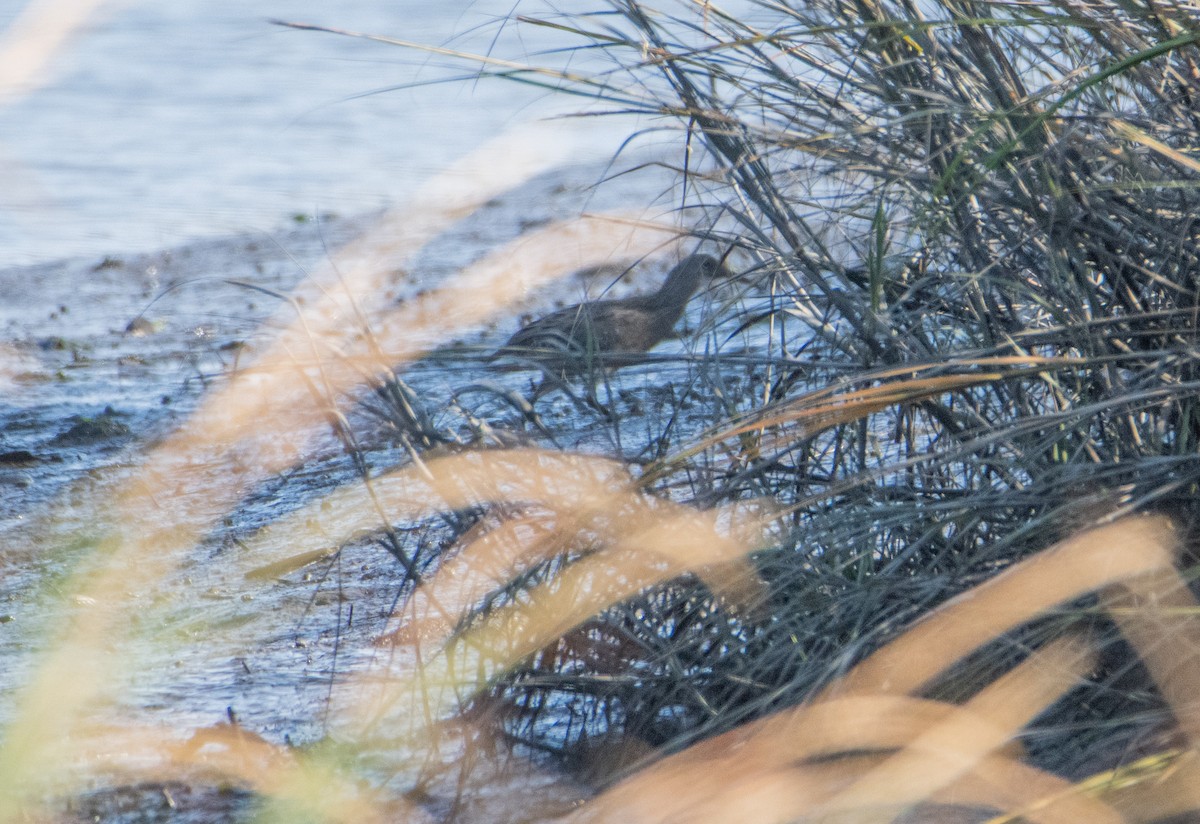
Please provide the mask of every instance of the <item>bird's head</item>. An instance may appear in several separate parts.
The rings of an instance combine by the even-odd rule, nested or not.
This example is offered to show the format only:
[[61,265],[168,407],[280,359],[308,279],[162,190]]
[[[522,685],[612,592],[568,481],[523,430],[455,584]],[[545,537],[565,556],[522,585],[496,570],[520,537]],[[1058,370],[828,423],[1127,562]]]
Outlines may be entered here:
[[683,259],[669,272],[661,290],[663,295],[685,300],[704,284],[714,279],[732,277],[732,274],[723,261],[707,254],[693,254]]

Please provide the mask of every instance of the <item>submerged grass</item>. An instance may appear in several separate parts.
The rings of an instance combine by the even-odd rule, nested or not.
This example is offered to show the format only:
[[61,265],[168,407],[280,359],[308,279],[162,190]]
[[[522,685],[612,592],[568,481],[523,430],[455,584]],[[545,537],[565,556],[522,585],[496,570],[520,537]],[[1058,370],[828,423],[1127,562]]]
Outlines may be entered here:
[[[545,227],[486,257],[445,285],[399,306],[375,305],[385,273],[452,223],[551,162],[527,135],[487,147],[354,249],[295,306],[301,315],[201,407],[186,427],[150,452],[139,475],[110,507],[118,516],[87,572],[61,588],[77,607],[52,636],[0,748],[0,819],[24,816],[65,777],[119,762],[125,776],[231,780],[258,792],[265,820],[424,820],[455,813],[418,762],[461,724],[510,753],[550,753],[590,780],[600,793],[561,818],[582,821],[893,821],[921,806],[958,806],[1028,821],[1153,821],[1197,809],[1197,605],[1191,590],[1197,481],[1196,295],[1200,292],[1195,149],[1198,18],[1186,7],[1064,3],[748,2],[733,15],[710,3],[650,4],[615,0],[595,13],[522,20],[580,38],[580,49],[612,59],[611,72],[569,73],[509,61],[483,60],[481,71],[536,82],[659,119],[685,136],[680,224],[704,241],[731,247],[743,274],[688,358],[666,423],[641,443],[612,419],[618,459],[556,452],[457,400],[463,430],[440,430],[413,387],[391,373],[550,278],[587,266],[661,253],[682,231],[634,216],[593,217]],[[431,559],[392,543],[409,585],[372,669],[351,675],[337,694],[327,742],[305,749],[272,744],[235,724],[198,731],[183,745],[152,729],[95,729],[88,723],[122,660],[106,654],[136,606],[121,593],[155,588],[208,528],[235,508],[244,485],[298,463],[315,430],[333,426],[354,449],[348,413],[361,385],[375,389],[410,463],[342,490],[248,538],[228,573],[251,587],[324,556],[365,531],[442,514],[458,539]],[[190,457],[214,449],[228,460],[229,488],[195,489]],[[260,437],[264,419],[288,440]],[[465,767],[456,793],[476,792]]]

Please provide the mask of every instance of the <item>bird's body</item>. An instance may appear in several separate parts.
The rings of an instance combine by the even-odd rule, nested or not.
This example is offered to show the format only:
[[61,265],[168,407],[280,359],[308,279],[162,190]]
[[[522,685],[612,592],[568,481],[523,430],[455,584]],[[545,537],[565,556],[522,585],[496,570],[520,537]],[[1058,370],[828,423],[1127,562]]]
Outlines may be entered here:
[[703,283],[728,272],[721,262],[709,255],[695,254],[686,258],[673,268],[658,291],[648,295],[583,303],[556,311],[532,322],[518,331],[492,357],[507,357],[536,364],[548,372],[561,375],[585,373],[597,368],[615,368],[637,362],[641,355],[670,335],[691,298]]

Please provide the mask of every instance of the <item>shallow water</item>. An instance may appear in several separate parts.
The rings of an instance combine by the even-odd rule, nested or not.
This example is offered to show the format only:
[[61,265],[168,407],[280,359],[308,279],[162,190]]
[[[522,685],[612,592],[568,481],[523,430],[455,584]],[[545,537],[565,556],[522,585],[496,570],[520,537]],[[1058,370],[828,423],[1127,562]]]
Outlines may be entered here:
[[[472,74],[472,64],[366,40],[272,26],[271,19],[320,24],[470,52],[489,52],[517,59],[566,44],[564,37],[542,29],[498,25],[515,7],[506,0],[457,0],[450,2],[351,0],[333,5],[305,0],[267,0],[249,4],[235,0],[181,0],[169,3],[126,0],[107,4],[52,62],[44,85],[0,107],[0,267],[84,255],[123,254],[171,247],[189,239],[250,231],[275,233],[295,216],[321,214],[359,215],[400,201],[414,186],[495,134],[523,122],[581,108],[582,102],[504,81],[433,82]],[[585,131],[596,153],[613,152],[631,124],[602,119],[588,121]],[[0,0],[0,26],[12,21],[23,2]],[[519,10],[536,14],[545,7],[524,1]]]
[[[74,570],[85,569],[107,531],[114,502],[156,444],[181,426],[252,352],[294,316],[285,297],[374,220],[377,207],[406,199],[418,182],[514,122],[544,111],[540,93],[492,84],[429,87],[349,100],[365,90],[445,73],[439,61],[365,41],[268,27],[261,16],[297,17],[378,32],[399,27],[407,39],[436,42],[510,7],[487,3],[400,6],[360,0],[340,7],[335,20],[316,3],[235,4],[187,2],[176,4],[125,3],[76,41],[53,84],[0,111],[5,161],[23,184],[0,193],[0,522],[4,575],[0,582],[0,692],[18,696],[59,622],[87,615],[92,603],[62,598]],[[291,467],[266,481],[231,476],[218,443],[189,457],[189,489],[232,495],[236,503],[214,524],[204,503],[173,508],[202,537],[160,584],[119,594],[135,606],[133,623],[110,650],[122,663],[107,693],[116,698],[97,715],[113,723],[158,726],[177,738],[232,717],[274,745],[311,743],[327,736],[330,702],[346,682],[370,671],[404,579],[399,563],[368,537],[327,558],[252,581],[241,576],[240,542],[260,528],[359,479],[358,468],[334,434],[325,431]],[[587,158],[608,155],[628,127],[589,121],[573,138],[572,162],[502,193],[444,232],[394,274],[387,297],[401,302],[437,285],[492,249],[554,220],[590,211],[659,204],[664,215],[679,201],[670,174],[649,171],[594,188],[615,170]],[[455,335],[454,345],[403,373],[445,430],[468,432],[471,415],[532,442],[546,442],[503,397],[529,393],[532,375],[493,375],[479,357],[511,334],[518,320],[508,313]],[[677,405],[665,378],[686,376],[687,364],[666,360],[620,374],[603,395],[621,413],[616,423],[558,393],[538,406],[555,445],[646,460],[672,439],[660,410]],[[580,787],[509,759],[475,773],[484,785],[460,820],[529,820],[535,787],[552,806],[579,796]],[[666,264],[642,268],[632,282],[611,274],[567,279],[525,299],[515,310],[532,313],[586,296],[652,289]],[[362,460],[373,474],[408,462],[408,453],[378,420],[353,407]],[[424,752],[389,753],[400,791],[416,770],[451,768],[464,743],[451,741],[432,765]],[[433,519],[403,526],[428,558],[451,538],[445,524]],[[448,810],[456,776],[452,768],[424,804],[438,814]],[[488,46],[491,28],[454,41],[466,49]],[[692,401],[698,419],[720,412],[716,397]],[[14,699],[0,704],[0,723],[19,711]],[[292,212],[321,216],[319,220],[290,221]],[[521,46],[532,51],[549,44],[527,38]],[[95,801],[100,809],[121,799],[111,794]],[[267,437],[289,438],[262,421]],[[666,343],[662,352],[683,351],[684,343]]]
[[[7,662],[0,689],[16,696],[60,615],[86,614],[91,604],[60,599],[72,569],[85,567],[104,534],[112,503],[159,440],[186,423],[202,399],[222,386],[230,374],[292,314],[285,299],[340,246],[373,221],[371,216],[304,224],[266,241],[254,235],[196,242],[164,251],[100,256],[0,271],[10,298],[0,306],[4,401],[0,405],[0,487],[0,539],[6,547],[0,594],[0,652]],[[325,432],[294,465],[268,480],[247,482],[230,475],[218,443],[189,457],[188,488],[235,493],[236,503],[216,525],[206,521],[206,504],[178,509],[204,537],[156,587],[122,593],[137,607],[126,639],[112,641],[120,673],[105,690],[117,699],[98,716],[117,724],[156,724],[175,737],[222,722],[231,713],[248,730],[276,745],[311,743],[326,736],[330,698],[377,663],[375,640],[386,629],[404,578],[399,563],[369,538],[353,542],[342,554],[252,580],[244,578],[239,540],[360,477],[338,438]],[[670,186],[669,177],[624,178],[620,187],[593,189],[605,167],[574,166],[535,177],[464,218],[411,260],[389,289],[399,301],[431,288],[483,253],[557,217],[654,199]],[[506,315],[458,335],[459,347],[412,366],[403,375],[432,409],[441,411],[460,392],[462,405],[499,428],[539,437],[494,390],[529,390],[529,374],[492,374],[478,357],[509,335],[517,320]],[[622,372],[609,397],[625,413],[619,427],[560,394],[543,399],[538,408],[561,445],[606,454],[641,453],[661,436],[662,370],[685,368],[665,361],[652,369]],[[583,791],[569,782],[509,759],[474,773],[475,780],[496,782],[473,798],[480,821],[527,820],[527,805],[502,811],[520,789],[542,788],[553,807]],[[350,422],[360,436],[360,456],[374,474],[407,463],[408,454],[373,417],[351,407]],[[652,288],[663,267],[643,269],[633,283],[570,277],[521,306],[531,311],[588,294]],[[434,518],[404,525],[409,540],[429,557],[452,538],[445,524]],[[424,752],[389,753],[399,790],[414,770],[431,769]],[[450,741],[442,754],[450,792],[458,744]],[[437,792],[426,801],[431,810],[447,809]],[[17,706],[0,705],[0,720],[10,720]],[[442,418],[449,431],[463,423]]]

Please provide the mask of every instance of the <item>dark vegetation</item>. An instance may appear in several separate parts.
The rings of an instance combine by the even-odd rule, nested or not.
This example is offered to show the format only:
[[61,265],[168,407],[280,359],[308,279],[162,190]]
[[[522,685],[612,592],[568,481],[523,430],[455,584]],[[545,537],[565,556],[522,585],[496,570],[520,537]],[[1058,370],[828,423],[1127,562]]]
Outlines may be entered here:
[[[939,603],[1075,531],[1137,512],[1164,511],[1191,525],[1200,473],[1196,352],[1200,287],[1199,160],[1200,18],[1190,7],[1136,2],[928,3],[821,0],[788,4],[751,0],[731,14],[706,4],[614,2],[594,13],[519,19],[520,25],[559,27],[593,63],[600,52],[612,68],[586,75],[483,66],[481,71],[582,96],[615,114],[639,112],[647,134],[659,128],[684,132],[692,152],[679,158],[684,210],[699,236],[733,252],[745,299],[715,319],[718,347],[688,364],[693,382],[720,388],[731,373],[744,382],[726,398],[728,416],[644,468],[642,483],[655,493],[708,506],[769,498],[783,528],[754,558],[768,594],[753,612],[730,609],[698,578],[686,577],[604,611],[495,681],[477,704],[499,710],[511,739],[579,765],[603,750],[602,784],[649,749],[674,750],[805,698]],[[1107,641],[1101,665],[1083,691],[1041,720],[1028,741],[1042,767],[1077,777],[1114,765],[1131,740],[1166,718],[1135,658],[1087,600],[993,643],[946,678],[937,695],[968,694],[1066,626],[1086,625]],[[557,560],[529,580],[552,580]],[[614,738],[635,758],[612,756]]]

